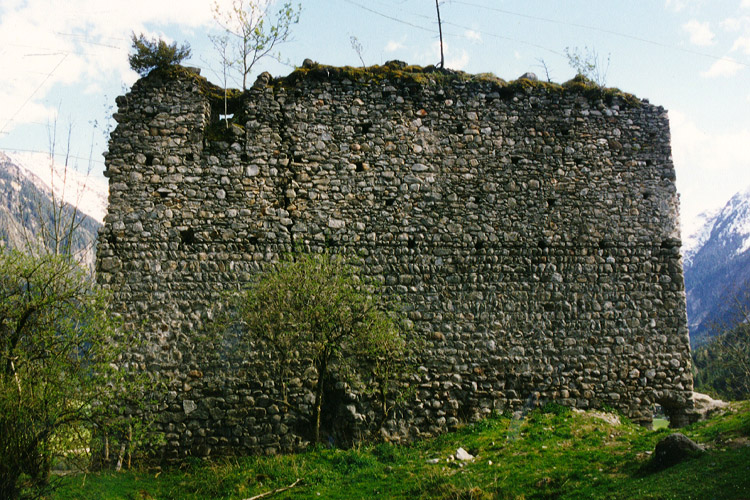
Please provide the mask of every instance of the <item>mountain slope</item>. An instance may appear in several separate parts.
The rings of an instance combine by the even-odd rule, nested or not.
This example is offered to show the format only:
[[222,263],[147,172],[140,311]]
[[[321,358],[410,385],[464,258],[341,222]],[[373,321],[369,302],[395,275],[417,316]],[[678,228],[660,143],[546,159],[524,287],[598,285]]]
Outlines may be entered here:
[[721,211],[721,209],[714,209],[699,214],[694,220],[691,228],[683,227],[682,241],[683,257],[683,266],[688,267],[692,265],[692,261],[695,255],[706,242],[709,238],[716,219]]
[[102,223],[107,210],[108,184],[105,178],[83,173],[73,168],[68,168],[56,162],[53,169],[50,168],[49,155],[42,153],[14,152],[5,154],[0,153],[0,162],[5,158],[18,167],[22,175],[36,186],[40,190],[47,191],[48,195],[54,191],[56,199],[64,201],[98,222]]
[[707,214],[704,226],[684,239],[686,244],[683,261],[691,342],[695,345],[702,343],[707,337],[719,332],[722,328],[736,323],[742,319],[740,311],[750,303],[750,188],[733,196],[721,210],[712,214]]
[[[95,240],[104,215],[106,204],[106,181],[89,180],[71,168],[66,170],[56,165],[54,170],[50,169],[46,155],[21,155],[0,153],[0,247],[8,247],[26,251],[43,243],[49,248],[55,239],[54,234],[59,234],[57,239],[65,243],[71,223],[77,226],[71,246],[73,251],[88,265],[93,265]],[[55,229],[55,220],[61,223]]]

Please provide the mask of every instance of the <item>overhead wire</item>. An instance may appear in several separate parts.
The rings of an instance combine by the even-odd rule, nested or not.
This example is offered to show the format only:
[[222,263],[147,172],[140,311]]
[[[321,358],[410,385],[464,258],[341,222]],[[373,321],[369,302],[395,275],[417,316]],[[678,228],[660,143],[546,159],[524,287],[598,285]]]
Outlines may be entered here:
[[356,6],[364,10],[385,18],[401,24],[407,25],[420,30],[425,31],[432,33],[434,32],[434,30],[415,24],[381,12],[377,11],[359,3],[353,0],[342,0],[345,2]]
[[[77,50],[62,50],[23,44],[10,43],[6,45],[30,49],[48,51],[47,53],[34,53],[24,54],[24,57],[48,57],[62,55],[63,57],[51,71],[45,74],[45,78],[26,99],[14,114],[8,119],[0,130],[0,135],[5,134],[8,126],[21,112],[25,107],[44,85],[69,55],[73,54],[80,55],[90,55],[86,52]],[[73,37],[78,38],[77,42],[112,49],[127,51],[126,49],[112,45],[100,43],[82,39],[86,35],[69,34],[58,32],[54,32],[59,36]]]
[[43,80],[34,90],[27,98],[14,114],[9,118],[0,130],[0,134],[4,134],[7,127],[20,113],[26,105],[46,83],[52,76],[55,72],[62,64],[68,56],[70,54],[64,54],[60,61],[56,64],[54,68],[49,72]]
[[[566,57],[563,53],[535,43],[507,36],[475,29],[471,28],[447,21],[443,21],[442,25],[447,25],[466,30],[472,30],[483,35],[488,37],[510,41],[529,46],[549,52],[562,57]],[[363,5],[353,0],[342,0],[345,2],[377,15],[401,24],[407,25],[437,35],[435,30],[406,21],[384,13]],[[449,32],[446,32],[445,35],[455,38],[468,38],[468,36]],[[430,19],[428,16],[412,13],[409,15]]]
[[[56,35],[71,38],[77,39],[78,42],[101,47],[110,48],[123,51],[127,51],[129,49],[123,47],[84,39],[87,35],[82,34],[70,33],[55,32]],[[112,40],[117,40],[121,41],[130,42],[127,40],[122,38],[116,37],[106,37]]]
[[[750,64],[725,57],[718,56],[641,37],[605,28],[579,23],[564,21],[517,12],[497,7],[489,6],[469,0],[451,0],[450,4],[457,4],[486,10],[516,17],[599,32],[690,54],[709,58],[719,61],[726,61],[750,68]],[[26,56],[44,56],[63,55],[63,57],[41,83],[24,102],[11,118],[9,118],[0,130],[0,134],[4,134],[8,126],[38,92],[70,54],[86,54],[82,51],[64,51],[40,47],[24,46],[38,50],[50,50],[49,54],[26,54]],[[469,27],[445,20],[442,24],[466,31],[471,30],[484,36],[529,46],[554,54],[561,57],[566,57],[561,52],[539,44],[484,30]],[[415,29],[437,35],[436,29],[424,26],[386,13],[354,0],[341,0],[344,2],[375,15]],[[113,45],[84,39],[86,35],[80,34],[56,32],[58,36],[76,38],[78,42],[118,50],[127,51],[127,49]],[[399,6],[406,4],[402,2],[397,2],[399,10],[411,16],[424,19],[433,19],[429,16],[405,11]],[[455,38],[469,38],[467,35],[447,32],[445,36]],[[116,38],[110,36],[110,40],[125,40]],[[384,5],[383,1],[378,1],[379,4]],[[23,45],[17,44],[11,44],[17,46]]]
[[[93,158],[83,157],[71,154],[64,153],[55,153],[54,156],[57,157],[65,157],[77,160],[100,164],[103,165],[106,163],[102,160],[98,160]],[[3,151],[11,153],[17,152],[26,153],[31,153],[44,154],[49,155],[49,151],[44,151],[36,149],[18,148],[14,148],[4,147],[0,146],[0,151]]]
[[[448,21],[444,21],[443,24],[449,25],[461,29],[474,31],[482,35],[490,37],[514,42],[546,51],[562,57],[566,57],[563,53],[535,43],[517,39],[512,37],[490,33],[480,30],[464,26]],[[463,36],[465,38],[469,37]]]
[[[5,45],[11,47],[16,47],[35,50],[45,52],[39,53],[31,53],[23,54],[24,57],[35,56],[49,56],[62,54],[89,55],[93,54],[84,50],[62,50],[58,48],[53,48],[24,44],[10,43]],[[103,44],[82,40],[78,40],[78,42],[101,47],[113,49],[125,52],[127,52],[126,48]]]
[[604,28],[583,24],[558,20],[515,12],[495,7],[491,7],[464,0],[452,0],[450,2],[467,6],[480,8],[522,18],[538,21],[590,30],[633,40],[694,55],[698,55],[716,60],[731,62],[745,66],[750,68],[750,64],[725,57],[712,55],[707,53],[652,40]]
[[[750,64],[724,56],[718,56],[704,52],[657,41],[605,28],[579,23],[558,20],[545,17],[521,13],[464,0],[451,0],[451,4],[456,4],[483,9],[508,15],[538,21],[594,31],[624,38],[668,49],[721,61],[729,62],[750,68]],[[487,31],[467,27],[445,20],[442,24],[466,30],[470,29],[488,37],[510,41],[546,51],[562,57],[567,57],[562,52],[531,42]],[[434,32],[434,30],[381,12],[352,0],[342,0],[345,2],[377,15],[401,24],[407,25],[423,31]],[[453,33],[446,33],[450,37],[467,38],[466,36]],[[410,13],[411,16],[427,18],[423,15]]]

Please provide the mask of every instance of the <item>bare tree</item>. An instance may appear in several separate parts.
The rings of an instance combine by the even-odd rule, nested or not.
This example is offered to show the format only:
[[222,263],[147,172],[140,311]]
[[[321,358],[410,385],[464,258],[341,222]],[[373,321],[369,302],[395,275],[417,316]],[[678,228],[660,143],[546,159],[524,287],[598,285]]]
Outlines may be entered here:
[[222,65],[222,84],[224,92],[224,116],[226,128],[229,128],[228,107],[228,98],[227,91],[228,72],[233,63],[228,54],[229,39],[227,35],[225,34],[219,36],[209,36],[215,48],[220,54]]
[[350,38],[350,42],[353,49],[357,54],[361,62],[363,68],[366,66],[363,57],[362,58],[363,47],[356,36],[352,35]]
[[579,74],[594,82],[597,86],[602,87],[606,86],[607,75],[610,63],[610,55],[608,54],[606,58],[600,57],[596,49],[586,47],[582,50],[577,47],[573,49],[566,47],[565,50],[569,65]]
[[548,66],[547,67],[546,61],[542,58],[536,58],[539,63],[539,64],[543,69],[545,73],[546,80],[548,83],[552,83],[552,82]]
[[[46,255],[69,255],[75,258],[77,262],[84,263],[93,271],[94,238],[89,237],[92,233],[92,221],[86,222],[86,215],[79,209],[80,203],[88,188],[88,180],[92,168],[93,142],[86,171],[80,173],[84,183],[77,182],[69,179],[74,176],[70,145],[72,134],[72,124],[68,125],[64,149],[58,145],[57,118],[48,125],[47,179],[42,179],[49,185],[49,200],[46,195],[32,194],[26,202],[22,195],[18,200],[18,212],[25,222],[22,227],[22,247],[26,252],[38,257]],[[59,164],[56,159],[61,148],[64,160]]]
[[233,0],[230,8],[225,10],[217,1],[214,5],[214,18],[228,37],[227,41],[231,56],[224,64],[231,70],[239,72],[241,76],[243,90],[247,89],[247,79],[254,65],[261,59],[267,56],[274,56],[273,52],[277,45],[289,41],[292,26],[298,23],[301,11],[301,5],[294,7],[291,2],[284,2],[272,20],[269,16],[268,10],[271,4],[270,0]]

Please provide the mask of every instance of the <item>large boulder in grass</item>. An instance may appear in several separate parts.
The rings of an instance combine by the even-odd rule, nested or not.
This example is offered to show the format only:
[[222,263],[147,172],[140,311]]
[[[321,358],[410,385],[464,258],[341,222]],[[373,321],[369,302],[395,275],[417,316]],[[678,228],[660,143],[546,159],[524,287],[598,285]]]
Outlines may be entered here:
[[670,467],[688,459],[694,458],[705,452],[704,448],[681,433],[674,433],[661,440],[656,446],[649,468],[654,471],[662,470]]

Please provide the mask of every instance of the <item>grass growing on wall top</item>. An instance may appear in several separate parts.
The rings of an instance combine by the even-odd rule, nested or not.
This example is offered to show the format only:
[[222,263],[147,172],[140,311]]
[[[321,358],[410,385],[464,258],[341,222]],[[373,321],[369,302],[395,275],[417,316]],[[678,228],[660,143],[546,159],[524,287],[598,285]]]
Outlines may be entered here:
[[641,102],[637,97],[614,88],[602,87],[580,75],[567,82],[560,84],[523,78],[508,82],[490,73],[471,74],[459,71],[444,70],[431,66],[423,67],[392,60],[384,65],[376,65],[368,67],[340,67],[328,66],[317,63],[309,63],[297,69],[288,76],[273,80],[274,84],[290,87],[296,85],[305,80],[348,80],[355,84],[363,84],[380,83],[387,80],[393,82],[401,81],[409,85],[425,86],[446,85],[458,82],[480,82],[489,83],[502,95],[512,96],[516,93],[540,89],[552,93],[575,92],[583,95],[592,100],[600,99],[611,105],[617,97],[626,105],[636,107],[640,106]]
[[[338,67],[309,62],[297,68],[287,76],[265,80],[260,84],[275,87],[293,88],[306,81],[348,80],[354,85],[364,85],[379,84],[385,81],[396,83],[401,82],[409,86],[446,86],[457,82],[462,83],[481,82],[490,84],[502,96],[511,97],[516,94],[540,90],[550,93],[558,93],[573,92],[584,96],[592,101],[602,100],[608,105],[612,105],[618,99],[622,105],[633,107],[641,107],[642,101],[633,95],[614,88],[600,86],[580,74],[563,84],[523,78],[507,82],[491,73],[470,74],[460,71],[438,69],[433,66],[422,67],[417,65],[411,65],[398,61],[391,61],[385,64],[366,67],[356,67],[348,66]],[[201,88],[201,92],[214,102],[223,101],[225,89],[213,84],[192,69],[176,65],[163,70],[155,70],[148,78],[161,79],[195,79]],[[232,107],[236,107],[250,90],[245,92],[235,89],[226,89],[228,99]]]
[[[522,421],[497,416],[448,434],[409,446],[379,444],[348,450],[318,448],[298,455],[233,459],[216,464],[188,463],[180,470],[150,471],[66,477],[64,487],[53,499],[132,499],[242,499],[288,485],[302,477],[303,483],[293,489],[272,497],[277,499],[304,498],[348,499],[364,498],[422,499],[539,499],[550,498],[573,499],[719,499],[750,498],[750,402],[734,404],[732,412],[681,430],[689,437],[707,446],[709,451],[703,456],[654,474],[645,474],[642,470],[657,442],[672,431],[665,429],[650,431],[626,421],[618,425],[592,413],[580,413],[553,407],[532,412]],[[471,463],[449,460],[460,446],[477,457]]]
[[382,65],[377,65],[366,67],[353,67],[349,66],[339,67],[329,66],[316,63],[308,63],[296,69],[289,75],[278,80],[283,85],[294,85],[303,80],[310,80],[347,79],[356,84],[371,83],[379,83],[386,80],[393,81],[403,81],[418,85],[443,84],[448,82],[478,80],[488,81],[501,85],[505,82],[489,72],[478,75],[472,75],[459,71],[441,70],[432,66],[424,67],[416,65],[408,65],[399,61],[392,61]]

